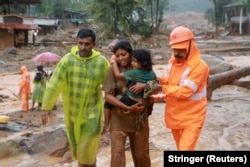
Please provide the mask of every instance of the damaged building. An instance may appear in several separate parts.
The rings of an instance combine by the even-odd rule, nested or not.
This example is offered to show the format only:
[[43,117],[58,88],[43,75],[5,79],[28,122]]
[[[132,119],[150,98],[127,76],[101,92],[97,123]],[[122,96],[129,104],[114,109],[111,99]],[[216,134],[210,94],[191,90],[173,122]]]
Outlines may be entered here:
[[1,15],[0,18],[0,35],[3,40],[0,41],[0,50],[11,47],[16,47],[27,46],[28,44],[28,32],[32,30],[39,30],[41,29],[38,25],[34,24],[32,24],[33,20],[32,18],[28,18],[24,19],[25,18],[14,14],[11,15]]
[[[0,37],[5,40],[0,40],[0,50],[2,50],[6,48],[15,47],[27,46],[29,42],[30,35],[32,35],[33,34],[29,32],[38,32],[38,35],[46,35],[52,28],[52,30],[57,29],[58,23],[58,19],[39,18],[33,17],[32,18],[30,8],[31,4],[37,4],[41,3],[41,0],[18,0],[20,1],[14,0],[1,0],[0,5],[6,7],[3,9],[6,9],[5,13],[0,14]],[[11,6],[18,4],[25,4],[27,7],[27,16],[21,15],[14,13],[12,13],[11,8]]]
[[245,35],[249,35],[250,33],[250,5],[248,4],[235,3],[231,4],[224,6],[225,15],[225,19],[227,26],[228,24],[230,34],[236,34]]

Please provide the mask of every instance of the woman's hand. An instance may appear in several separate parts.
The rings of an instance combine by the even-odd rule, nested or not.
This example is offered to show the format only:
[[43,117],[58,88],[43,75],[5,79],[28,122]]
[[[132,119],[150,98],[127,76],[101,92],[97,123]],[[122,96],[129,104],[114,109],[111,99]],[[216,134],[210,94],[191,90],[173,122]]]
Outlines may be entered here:
[[153,94],[157,94],[157,93],[162,91],[162,85],[158,84],[157,86],[152,93]]
[[130,91],[131,91],[136,94],[137,94],[143,91],[146,85],[147,84],[143,83],[137,82],[136,84],[131,87],[130,86]]
[[126,114],[128,114],[132,112],[137,113],[138,113],[142,112],[145,108],[145,106],[141,103],[137,103],[133,105],[128,107],[127,110],[122,111]]
[[133,112],[138,113],[142,112],[145,108],[145,106],[141,103],[137,103],[129,107],[129,110]]

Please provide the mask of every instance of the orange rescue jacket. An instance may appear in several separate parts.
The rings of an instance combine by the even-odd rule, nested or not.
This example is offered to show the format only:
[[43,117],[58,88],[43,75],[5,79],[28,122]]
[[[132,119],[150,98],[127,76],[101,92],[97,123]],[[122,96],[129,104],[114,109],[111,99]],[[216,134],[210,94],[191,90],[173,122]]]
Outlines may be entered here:
[[167,127],[173,129],[182,129],[188,127],[202,127],[205,119],[207,106],[207,97],[206,93],[207,87],[207,80],[209,73],[209,69],[206,63],[200,59],[200,51],[192,40],[190,47],[190,52],[186,61],[181,65],[176,63],[173,53],[168,65],[167,73],[166,77],[159,79],[162,86],[162,91],[166,96],[165,118],[165,122]]
[[23,66],[22,65],[21,70],[22,75],[21,73],[21,79],[19,83],[19,87],[20,93],[25,93],[29,94],[31,92],[30,81],[30,76],[26,67],[27,66]]

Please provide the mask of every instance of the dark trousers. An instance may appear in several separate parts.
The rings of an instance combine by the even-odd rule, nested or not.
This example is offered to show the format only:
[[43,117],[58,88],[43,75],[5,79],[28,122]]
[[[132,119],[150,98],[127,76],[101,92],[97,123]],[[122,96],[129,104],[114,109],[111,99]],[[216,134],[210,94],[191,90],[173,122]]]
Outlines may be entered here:
[[125,149],[126,138],[129,137],[130,145],[131,152],[134,163],[134,167],[150,167],[151,163],[149,151],[149,130],[148,119],[146,119],[145,122],[145,126],[142,127],[139,131],[135,132],[127,132],[119,130],[120,131],[111,131],[111,167],[124,167],[126,166],[126,162]]
[[[127,94],[123,94],[120,100],[122,103],[128,105],[126,106],[131,106],[137,103],[138,102],[130,98]],[[104,107],[106,109],[111,109],[113,106],[107,102],[105,100]]]

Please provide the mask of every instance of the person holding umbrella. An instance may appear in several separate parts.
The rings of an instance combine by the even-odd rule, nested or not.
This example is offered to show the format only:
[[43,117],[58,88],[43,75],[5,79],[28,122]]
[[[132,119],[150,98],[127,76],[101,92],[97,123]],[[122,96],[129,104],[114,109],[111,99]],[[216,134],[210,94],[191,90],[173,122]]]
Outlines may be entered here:
[[103,99],[101,86],[105,79],[109,66],[109,61],[97,51],[93,49],[96,45],[96,35],[92,29],[84,28],[77,33],[77,46],[72,47],[71,52],[62,57],[55,69],[46,88],[42,106],[42,110],[46,113],[41,115],[42,122],[46,124],[49,115],[49,111],[51,111],[56,101],[59,94],[62,93],[64,116],[66,127],[66,131],[73,159],[77,159],[79,167],[96,167],[96,156],[99,145],[102,130],[103,112],[104,109],[103,104]]
[[[41,53],[32,58],[32,62],[33,61],[49,65],[49,64],[53,63],[54,64],[60,61],[61,59],[62,58],[58,55],[54,53],[50,52],[44,52],[42,53]],[[50,76],[52,72],[51,71],[50,75],[47,68],[47,80],[49,80]]]
[[40,106],[41,107],[44,94],[46,87],[46,81],[47,75],[45,71],[43,69],[43,65],[38,65],[37,68],[37,70],[34,78],[32,82],[34,86],[32,96],[32,110],[34,110],[34,107],[35,103],[38,103],[38,107],[37,110],[40,110]]
[[59,62],[61,58],[60,56],[54,53],[50,52],[44,52],[42,53],[41,53],[32,58],[33,61],[40,62],[48,63]]

